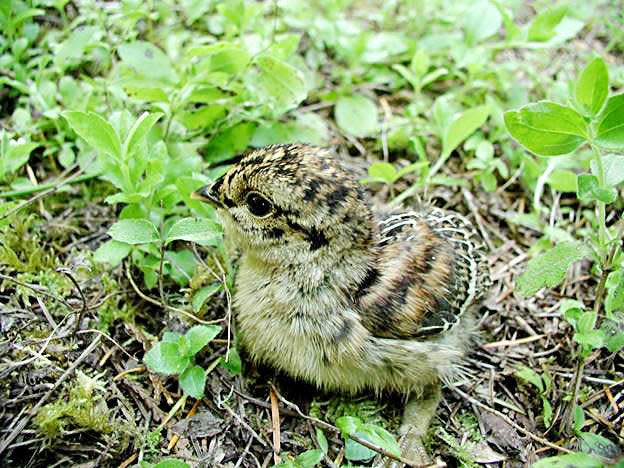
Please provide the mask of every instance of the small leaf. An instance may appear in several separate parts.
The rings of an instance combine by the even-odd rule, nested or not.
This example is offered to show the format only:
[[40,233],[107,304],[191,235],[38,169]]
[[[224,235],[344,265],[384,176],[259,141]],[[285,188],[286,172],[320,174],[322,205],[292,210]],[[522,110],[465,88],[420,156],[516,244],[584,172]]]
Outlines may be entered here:
[[385,162],[375,162],[369,166],[368,170],[368,174],[372,179],[382,181],[386,183],[391,184],[396,180],[397,176],[397,172],[395,168],[392,164]]
[[553,413],[552,407],[550,403],[547,398],[543,397],[542,398],[542,411],[544,423],[544,426],[548,428],[550,425],[552,421]]
[[143,219],[125,219],[117,222],[112,225],[107,233],[115,240],[129,244],[139,244],[156,242],[160,240],[159,234],[155,226],[149,220]]
[[609,459],[616,459],[621,453],[617,445],[610,440],[598,434],[587,432],[581,432],[579,435],[581,441],[580,448],[582,451],[590,454],[594,454]]
[[578,320],[578,324],[577,329],[580,334],[585,334],[594,329],[597,318],[597,314],[592,311],[587,311],[582,313]]
[[256,84],[261,91],[264,97],[272,106],[275,112],[280,114],[295,107],[306,98],[307,92],[305,82],[299,71],[289,64],[271,56],[262,56],[256,59],[256,63],[259,71]]
[[194,326],[186,332],[185,336],[188,342],[190,355],[195,355],[221,332],[221,327],[214,325],[197,325]]
[[312,450],[308,450],[297,456],[295,460],[295,466],[298,466],[302,468],[312,468],[316,466],[320,463],[323,458],[323,452],[317,448]]
[[543,383],[541,377],[536,372],[529,368],[524,366],[516,370],[516,376],[525,381],[532,384],[538,389],[540,393],[543,393],[544,391]]
[[180,349],[177,343],[167,342],[159,342],[145,354],[144,361],[149,370],[152,372],[168,375],[179,374],[189,365],[189,357],[181,354]]
[[169,458],[171,459],[166,459],[161,461],[153,467],[156,468],[190,468],[190,466],[184,462],[180,460]]
[[490,113],[490,105],[483,105],[469,109],[454,117],[445,129],[442,143],[443,147],[442,152],[442,157],[445,158],[449,156],[456,147],[484,124]]
[[586,115],[594,116],[600,111],[608,95],[608,71],[605,63],[602,58],[597,57],[588,64],[582,72],[576,84],[575,91],[575,99],[577,103],[583,110]]
[[319,446],[325,455],[326,453],[327,455],[329,447],[327,439],[324,433],[321,429],[317,427],[315,430],[316,438]]
[[609,273],[607,284],[608,292],[605,304],[606,310],[608,314],[612,314],[616,311],[620,311],[624,312],[624,270],[620,270]]
[[180,375],[179,380],[180,385],[185,393],[194,398],[199,399],[203,398],[206,379],[206,377],[204,369],[197,365],[195,365],[188,368]]
[[2,173],[12,173],[16,171],[28,161],[30,157],[30,153],[40,145],[33,143],[19,143],[15,144],[9,143],[7,152],[0,161],[0,176],[5,175]]
[[136,41],[120,45],[118,49],[118,53],[123,63],[131,67],[140,75],[144,77],[173,84],[178,80],[170,60],[164,52],[153,44],[143,41]]
[[66,111],[61,114],[68,122],[71,128],[91,146],[98,150],[116,157],[119,157],[121,153],[121,144],[118,136],[111,124],[97,114],[90,112],[87,113],[78,111]]
[[584,412],[582,407],[578,405],[577,404],[574,408],[574,427],[573,425],[574,432],[579,433],[582,429],[585,423],[585,417]]
[[568,11],[566,5],[549,9],[539,14],[534,18],[529,27],[527,37],[529,41],[534,41],[541,42],[546,41],[554,37],[556,33],[555,29],[563,19]]
[[231,348],[226,361],[226,357],[222,357],[220,363],[221,367],[226,369],[233,375],[237,375],[241,373],[242,367],[242,362],[239,354],[236,348]]
[[[345,447],[345,458],[351,461],[368,461],[376,455],[376,452],[360,444],[349,438],[346,440]],[[360,432],[356,432],[355,435],[365,440],[368,440],[368,435]]]
[[[615,187],[624,182],[624,155],[620,154],[607,154],[602,156],[601,157],[605,178],[605,185]],[[597,174],[598,172],[596,161],[592,158],[591,163],[592,174]]]
[[524,147],[540,156],[552,156],[570,153],[584,143],[588,136],[587,125],[582,116],[571,108],[547,101],[527,105],[515,111],[509,111],[504,114],[505,125],[510,134]]
[[365,96],[359,95],[343,96],[338,99],[335,108],[335,119],[338,126],[344,131],[357,137],[364,137],[374,135],[379,131],[378,120],[378,111],[374,102]]
[[336,419],[336,425],[340,430],[344,438],[350,434],[358,430],[362,423],[361,419],[355,417],[349,416],[343,416]]
[[168,243],[174,240],[182,240],[200,243],[203,245],[218,245],[221,238],[221,232],[218,224],[206,218],[183,218],[175,223],[168,232],[166,238],[166,242]]
[[535,468],[604,468],[604,464],[601,459],[584,453],[570,453],[572,454],[559,455],[559,456],[543,458],[535,462],[532,466]]
[[114,267],[120,264],[123,259],[130,253],[132,246],[129,244],[112,239],[110,239],[99,246],[94,253],[94,261],[98,263],[107,263]]
[[502,24],[502,16],[497,7],[489,1],[482,0],[473,4],[464,15],[464,28],[467,40],[470,45],[481,41],[497,33]]
[[609,149],[620,150],[624,149],[624,93],[610,97],[605,107],[599,117],[597,128],[597,135],[594,141],[602,147]]
[[567,241],[559,243],[553,248],[540,255],[533,258],[529,261],[526,269],[517,280],[516,285],[517,289],[523,296],[527,297],[533,295],[543,287],[553,287],[559,284],[563,280],[568,269],[571,264],[588,256],[588,249],[581,244]]
[[149,114],[148,112],[144,112],[136,121],[128,133],[128,135],[124,143],[124,154],[128,154],[133,150],[137,143],[141,141],[149,132],[155,123],[162,117],[163,113],[157,113]]
[[608,204],[614,202],[617,197],[617,190],[613,187],[600,187],[598,179],[596,176],[589,174],[581,174],[577,176],[577,194],[579,199],[585,201],[600,201]]
[[207,286],[201,288],[194,293],[192,299],[192,305],[194,312],[198,313],[200,311],[207,300],[209,298],[217,292],[222,288],[222,283],[214,283],[214,284]]

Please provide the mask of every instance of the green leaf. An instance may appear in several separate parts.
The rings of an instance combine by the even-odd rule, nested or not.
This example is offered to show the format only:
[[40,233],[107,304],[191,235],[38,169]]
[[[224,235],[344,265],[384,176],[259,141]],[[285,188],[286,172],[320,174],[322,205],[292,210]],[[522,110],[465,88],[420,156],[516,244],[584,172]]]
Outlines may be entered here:
[[321,429],[317,427],[315,430],[316,437],[318,444],[321,449],[323,453],[327,454],[329,448],[327,439],[324,433]]
[[529,27],[527,37],[529,41],[544,42],[554,37],[556,33],[555,29],[563,19],[567,12],[567,6],[559,6],[546,10],[535,17]]
[[178,374],[185,370],[190,361],[189,357],[181,353],[178,343],[168,342],[159,342],[145,354],[144,361],[149,370],[152,372],[168,375]]
[[233,375],[239,375],[242,369],[242,362],[239,354],[237,348],[231,348],[227,357],[227,361],[225,357],[222,357],[220,363],[221,367],[225,368]]
[[190,466],[184,462],[180,460],[169,458],[171,459],[166,459],[161,461],[153,467],[156,468],[190,468]]
[[509,111],[504,114],[505,125],[510,134],[524,147],[540,156],[553,156],[571,153],[586,141],[588,133],[587,125],[582,116],[573,109],[548,101],[540,101],[540,102],[528,105],[514,111]]
[[580,405],[576,405],[574,408],[574,421],[573,429],[575,433],[579,433],[582,429],[585,423],[585,417],[583,409]]
[[343,416],[338,418],[337,418],[335,422],[337,427],[341,430],[343,437],[345,437],[354,432],[358,430],[362,423],[361,419],[355,417],[349,416]]
[[468,44],[473,44],[481,41],[497,33],[502,24],[502,16],[496,6],[489,1],[482,0],[472,5],[464,15],[464,28]]
[[140,75],[147,78],[172,84],[178,80],[170,60],[164,52],[153,44],[143,41],[136,41],[120,45],[118,49],[118,53],[123,63],[131,67]]
[[157,113],[149,114],[148,112],[144,112],[135,122],[129,131],[123,146],[123,154],[128,154],[133,151],[134,147],[147,135],[155,123],[162,117],[163,113]]
[[160,240],[159,234],[153,223],[145,219],[125,219],[117,222],[112,225],[107,233],[115,240],[129,244],[139,244],[156,242]]
[[121,153],[121,143],[119,138],[113,127],[109,122],[93,112],[66,111],[61,114],[68,122],[71,128],[91,146],[98,150],[116,157],[120,157]]
[[544,423],[544,425],[547,429],[549,427],[552,421],[553,413],[552,406],[546,397],[542,396],[542,411]]
[[190,355],[195,355],[221,332],[221,327],[214,325],[197,325],[194,326],[186,332],[185,336],[188,342]]
[[99,246],[94,253],[94,261],[98,263],[107,263],[114,267],[120,264],[125,257],[130,253],[132,246],[129,244],[112,239],[110,239]]
[[297,456],[295,460],[295,466],[299,466],[302,468],[312,468],[316,466],[320,463],[323,458],[323,452],[317,448],[313,450],[308,450]]
[[605,107],[599,117],[597,128],[597,134],[594,141],[603,148],[610,149],[620,150],[624,149],[624,93],[609,98]]
[[341,96],[337,101],[334,112],[337,125],[344,131],[357,137],[364,137],[374,135],[379,131],[378,118],[378,111],[374,102],[365,96],[359,95]]
[[[624,155],[620,154],[607,154],[602,156],[601,157],[605,178],[605,185],[615,187],[624,182]],[[597,174],[598,172],[596,161],[592,158],[591,163],[592,174]]]
[[577,103],[586,115],[594,116],[600,111],[608,95],[609,90],[608,85],[608,71],[605,63],[602,58],[597,57],[588,64],[582,72],[576,84],[575,91],[575,99]]
[[54,55],[54,65],[64,70],[70,60],[77,60],[81,59],[89,43],[100,30],[96,27],[88,27],[81,27],[73,31],[66,40],[62,42]]
[[402,450],[392,434],[382,427],[371,423],[368,423],[363,426],[362,432],[368,435],[367,441],[368,440],[374,444],[383,448],[394,455],[400,456]]
[[247,147],[252,137],[256,127],[252,122],[244,122],[220,131],[210,142],[207,148],[207,158],[208,162],[215,163],[229,159],[234,155],[242,153]]
[[175,223],[168,232],[166,238],[167,243],[177,240],[182,240],[199,243],[203,245],[218,245],[221,238],[221,232],[218,224],[206,218],[183,218]]
[[368,167],[368,173],[370,178],[378,181],[382,181],[386,183],[391,184],[396,181],[397,176],[397,172],[395,168],[392,164],[385,162],[375,162]]
[[570,192],[577,193],[577,175],[574,171],[559,169],[554,169],[550,174],[547,181],[552,188],[561,192]]
[[517,289],[523,296],[527,297],[533,295],[543,287],[553,287],[559,284],[563,280],[568,269],[571,264],[586,257],[589,253],[587,248],[581,244],[567,241],[559,243],[553,248],[533,258],[529,261],[526,269],[517,280],[516,285]]
[[202,287],[193,294],[192,301],[193,312],[199,313],[203,306],[209,298],[217,292],[222,289],[222,283],[215,283],[208,286]]
[[532,384],[538,389],[540,393],[544,393],[544,388],[542,380],[540,376],[535,371],[525,366],[523,366],[516,370],[516,376],[525,381]]
[[572,454],[568,454],[551,457],[543,458],[535,462],[532,466],[535,468],[604,468],[604,464],[601,459],[584,453],[574,453]]
[[600,187],[598,179],[596,176],[589,174],[581,174],[577,176],[577,194],[579,199],[585,201],[600,201],[608,204],[614,202],[617,197],[617,190],[613,187]]
[[197,399],[203,398],[206,379],[205,372],[203,368],[197,365],[195,365],[188,368],[180,375],[179,380],[180,385],[184,392],[190,396]]
[[610,440],[598,434],[587,432],[580,432],[579,437],[581,442],[580,447],[581,450],[586,453],[593,454],[609,459],[616,459],[621,453],[617,445]]
[[0,154],[0,177],[5,174],[9,174],[15,172],[29,160],[32,151],[40,145],[33,143],[19,143],[15,144],[12,142],[8,142],[8,149],[4,155]]
[[[360,444],[349,438],[346,440],[345,447],[345,458],[351,461],[368,461],[376,455],[376,452]],[[368,440],[368,435],[364,433],[360,432],[356,432],[355,435],[363,439]]]
[[594,329],[597,318],[597,314],[592,311],[587,311],[582,313],[578,321],[577,329],[580,334],[584,334],[589,332]]
[[490,113],[490,105],[482,105],[465,111],[458,115],[454,116],[445,129],[442,140],[442,157],[445,158],[449,156],[455,148],[485,123]]
[[305,82],[299,71],[295,68],[287,63],[270,56],[262,56],[256,59],[256,63],[259,71],[256,84],[275,112],[279,114],[283,113],[295,107],[307,97],[307,91]]
[[616,311],[620,311],[624,312],[624,270],[619,270],[610,273],[607,279],[608,294],[605,303],[605,307],[608,314],[612,314]]

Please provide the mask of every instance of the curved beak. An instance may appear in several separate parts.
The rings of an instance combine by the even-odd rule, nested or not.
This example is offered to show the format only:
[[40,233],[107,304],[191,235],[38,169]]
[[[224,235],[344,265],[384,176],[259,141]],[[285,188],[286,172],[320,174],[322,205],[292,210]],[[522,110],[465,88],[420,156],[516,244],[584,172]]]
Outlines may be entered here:
[[217,197],[213,190],[216,184],[215,183],[207,185],[191,193],[190,199],[192,199],[210,203],[214,205],[221,205],[221,201]]

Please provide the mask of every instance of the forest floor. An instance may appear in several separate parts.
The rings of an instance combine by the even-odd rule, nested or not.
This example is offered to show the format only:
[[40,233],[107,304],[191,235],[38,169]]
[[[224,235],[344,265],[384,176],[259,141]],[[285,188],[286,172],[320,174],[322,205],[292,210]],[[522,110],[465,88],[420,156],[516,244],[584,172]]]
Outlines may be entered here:
[[[368,180],[367,186],[381,202],[403,197],[405,205],[429,204],[462,212],[473,222],[488,246],[493,285],[479,312],[479,333],[463,379],[446,388],[426,443],[433,462],[441,466],[530,465],[542,458],[574,453],[567,466],[603,466],[621,461],[624,444],[624,354],[596,345],[582,361],[575,330],[561,309],[571,299],[592,310],[604,275],[589,256],[572,264],[562,283],[526,297],[515,286],[530,259],[560,242],[588,240],[598,229],[593,205],[576,197],[576,174],[589,170],[591,150],[579,149],[573,157],[539,158],[519,146],[504,129],[503,112],[543,98],[567,104],[571,83],[593,54],[602,56],[609,69],[611,94],[624,89],[624,15],[618,1],[568,2],[568,7],[532,8],[521,2],[391,2],[323,0],[313,7],[306,2],[177,2],[13,1],[0,8],[4,36],[0,45],[0,466],[151,466],[171,457],[192,466],[254,467],[371,466],[372,452],[359,461],[348,448],[347,437],[334,430],[340,417],[349,416],[396,434],[403,405],[402,396],[364,394],[356,398],[321,392],[304,383],[249,366],[241,349],[239,363],[230,301],[236,273],[220,240],[194,243],[182,238],[163,244],[112,240],[108,230],[119,219],[147,219],[162,235],[177,221],[188,216],[214,219],[214,213],[188,197],[220,170],[219,163],[248,148],[297,141],[335,147],[339,158]],[[181,333],[198,324],[221,326],[221,333],[194,357],[207,374],[204,398],[186,397],[177,378],[148,372],[142,358],[167,331]],[[163,115],[136,149],[111,161],[88,130],[76,131],[61,114],[68,110],[98,113],[122,138],[142,111]],[[619,179],[615,201],[606,207],[606,222],[617,245],[624,203]],[[433,178],[428,172],[442,153],[446,159]],[[610,268],[624,272],[622,254]],[[466,118],[459,130],[452,127],[458,115]],[[618,296],[617,285],[608,285],[609,298]],[[598,323],[608,320],[599,306]]]

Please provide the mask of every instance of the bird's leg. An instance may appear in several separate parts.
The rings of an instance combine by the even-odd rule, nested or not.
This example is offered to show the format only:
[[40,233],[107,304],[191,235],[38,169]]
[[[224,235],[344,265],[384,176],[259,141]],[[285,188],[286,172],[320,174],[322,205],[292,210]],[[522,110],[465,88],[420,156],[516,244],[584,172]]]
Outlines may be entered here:
[[[440,385],[437,383],[427,385],[424,389],[422,394],[418,396],[411,396],[406,405],[403,413],[402,424],[400,428],[400,437],[399,444],[401,448],[401,454],[403,458],[412,461],[417,465],[429,465],[431,461],[425,449],[423,442],[432,419],[433,419],[441,397]],[[388,468],[397,468],[403,465],[398,462],[389,460],[383,465],[374,465]]]

